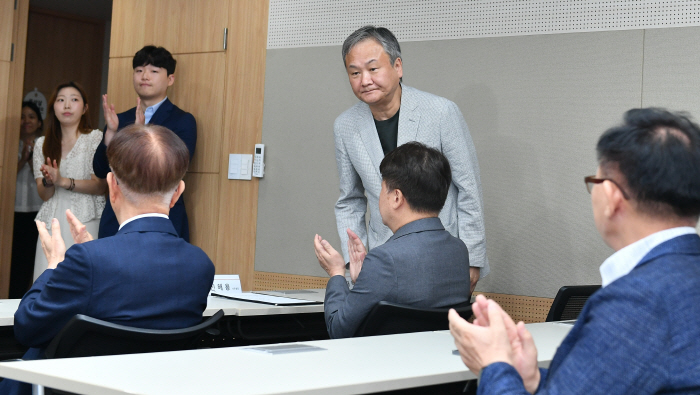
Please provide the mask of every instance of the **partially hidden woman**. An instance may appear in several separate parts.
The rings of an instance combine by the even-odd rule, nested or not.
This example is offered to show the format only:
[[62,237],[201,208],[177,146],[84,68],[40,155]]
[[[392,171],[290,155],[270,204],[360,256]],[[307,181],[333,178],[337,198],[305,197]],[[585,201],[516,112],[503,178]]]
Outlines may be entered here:
[[34,102],[26,101],[22,105],[16,186],[16,190],[10,284],[9,298],[14,299],[21,298],[31,286],[38,235],[35,218],[43,202],[38,194],[33,172],[33,162],[32,158],[35,141],[41,134],[43,126],[43,121],[39,107]]
[[[34,162],[34,174],[39,195],[44,202],[36,218],[49,228],[53,217],[58,219],[63,239],[67,249],[74,243],[66,217],[66,210],[69,209],[85,226],[90,234],[97,234],[100,217],[105,205],[106,184],[94,175],[92,164],[94,153],[102,138],[102,132],[96,129],[91,130],[88,114],[88,104],[84,90],[77,83],[70,82],[57,86],[49,101],[49,111],[47,115],[45,136],[37,139],[35,147]],[[34,280],[47,268],[48,264],[39,239],[37,243],[34,270]]]

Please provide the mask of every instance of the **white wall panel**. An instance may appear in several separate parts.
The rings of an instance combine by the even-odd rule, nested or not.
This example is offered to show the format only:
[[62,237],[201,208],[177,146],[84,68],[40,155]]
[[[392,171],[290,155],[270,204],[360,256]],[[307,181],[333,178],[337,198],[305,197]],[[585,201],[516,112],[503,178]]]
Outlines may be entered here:
[[544,34],[691,26],[700,26],[700,0],[609,0],[605,1],[580,0],[408,0],[270,0],[268,48],[277,48],[332,45],[340,45],[351,32],[366,24],[373,24],[390,28],[401,42],[479,37]]

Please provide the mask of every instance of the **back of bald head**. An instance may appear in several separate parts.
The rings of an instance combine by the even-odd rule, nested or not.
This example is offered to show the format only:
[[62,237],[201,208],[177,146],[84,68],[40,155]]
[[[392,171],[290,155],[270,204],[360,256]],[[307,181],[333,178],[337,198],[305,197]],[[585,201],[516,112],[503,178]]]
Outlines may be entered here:
[[180,138],[174,133],[165,127],[156,125],[142,125],[132,124],[119,131],[112,140],[107,149],[107,157],[114,175],[122,188],[126,187],[129,191],[142,196],[150,196],[172,194],[184,177],[189,165],[189,151]]

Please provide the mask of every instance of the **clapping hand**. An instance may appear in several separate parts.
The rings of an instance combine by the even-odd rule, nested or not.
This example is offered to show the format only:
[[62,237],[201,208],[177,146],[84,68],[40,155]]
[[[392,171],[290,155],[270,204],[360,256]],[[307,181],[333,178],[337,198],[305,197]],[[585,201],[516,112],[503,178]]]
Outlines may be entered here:
[[59,263],[64,260],[65,256],[66,247],[61,235],[59,222],[56,218],[52,218],[52,233],[50,236],[45,223],[40,221],[35,221],[39,233],[39,237],[43,251],[47,259],[49,269],[55,269]]
[[103,97],[103,110],[106,123],[106,129],[104,135],[104,139],[105,145],[109,145],[117,130],[119,125],[119,121],[118,117],[116,113],[114,104],[108,104],[108,98],[106,93]]
[[29,159],[32,155],[33,148],[33,144],[28,143],[24,142],[24,145],[22,151],[21,157],[21,161],[25,162],[29,160]]
[[317,258],[322,268],[332,277],[336,275],[345,275],[345,263],[341,254],[339,253],[331,246],[329,242],[323,239],[317,233],[314,238],[314,247]]
[[56,160],[51,161],[49,157],[46,158],[46,163],[41,165],[41,171],[48,184],[56,184],[61,178],[60,170]]
[[141,101],[140,97],[138,98],[137,99],[137,103],[135,113],[135,124],[142,125],[146,124],[145,123],[145,111],[142,107],[141,105]]
[[66,217],[68,222],[70,226],[70,230],[75,244],[78,244],[90,241],[94,239],[92,235],[86,230],[86,226],[78,220],[69,208],[66,212]]
[[366,250],[361,240],[353,231],[348,228],[347,231],[348,237],[348,252],[350,261],[349,262],[349,267],[352,283],[356,282],[358,276],[362,268],[363,262],[366,255]]
[[530,393],[534,393],[539,385],[540,373],[537,364],[537,352],[533,338],[522,321],[516,325],[509,315],[493,300],[488,300],[482,295],[477,295],[476,301],[472,306],[475,319],[471,325],[452,310],[449,315],[450,329],[463,361],[473,372],[477,373],[486,366],[494,362],[506,362],[514,366],[522,378],[526,388]]

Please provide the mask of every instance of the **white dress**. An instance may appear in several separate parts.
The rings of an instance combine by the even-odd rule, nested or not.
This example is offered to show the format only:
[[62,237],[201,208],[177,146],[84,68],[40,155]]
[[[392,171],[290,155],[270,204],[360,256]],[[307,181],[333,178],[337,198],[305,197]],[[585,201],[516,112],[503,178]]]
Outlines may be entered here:
[[[51,220],[56,217],[59,222],[63,239],[67,249],[74,244],[65,213],[67,209],[71,209],[72,213],[85,225],[88,232],[94,236],[98,234],[100,218],[105,205],[105,195],[93,195],[76,192],[56,187],[54,195],[47,201],[43,203],[35,219],[44,222],[50,231],[51,225]],[[61,176],[78,180],[89,180],[94,173],[92,164],[95,151],[102,139],[102,132],[97,129],[88,134],[80,134],[74,146],[67,156],[61,160],[59,167]],[[36,140],[33,158],[34,178],[42,178],[41,165],[46,162],[43,153],[44,136]],[[41,246],[41,241],[38,239],[34,269],[34,281],[47,268],[48,262]]]
[[[38,211],[43,203],[42,199],[39,197],[35,180],[31,167],[27,161],[17,174],[16,185],[15,212],[21,212],[25,213]],[[22,152],[24,148],[24,143],[20,138],[18,160],[21,159]]]

